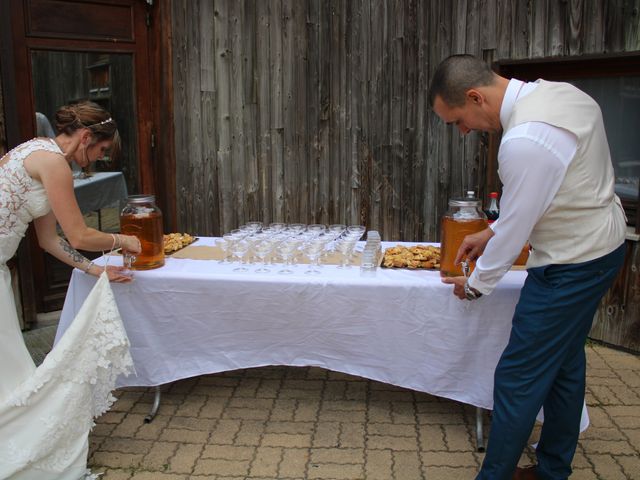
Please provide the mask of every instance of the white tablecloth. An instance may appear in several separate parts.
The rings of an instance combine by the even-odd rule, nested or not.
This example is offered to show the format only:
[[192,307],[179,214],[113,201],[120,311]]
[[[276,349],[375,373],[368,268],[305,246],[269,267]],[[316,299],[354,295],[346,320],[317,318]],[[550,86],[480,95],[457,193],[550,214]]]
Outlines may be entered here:
[[[322,266],[322,276],[304,275],[307,265],[296,266],[294,275],[276,274],[282,266],[274,265],[270,274],[246,273],[232,272],[236,265],[204,260],[168,259],[161,269],[135,272],[135,280],[129,284],[111,284],[129,337],[137,375],[119,379],[119,386],[154,386],[197,375],[268,365],[317,366],[409,388],[485,408],[492,408],[493,371],[509,336],[512,315],[526,271],[510,271],[492,294],[473,302],[462,301],[452,296],[452,287],[441,283],[439,272],[379,269],[375,277],[361,277],[358,267],[342,270],[334,266]],[[58,337],[67,328],[97,279],[75,269],[59,323]],[[197,245],[213,244],[213,238],[202,238]],[[112,264],[120,263],[120,256],[109,259]]]
[[82,213],[86,213],[98,210],[112,205],[119,201],[126,200],[128,195],[125,180],[122,172],[94,172],[91,177],[74,179],[74,189],[79,206]]

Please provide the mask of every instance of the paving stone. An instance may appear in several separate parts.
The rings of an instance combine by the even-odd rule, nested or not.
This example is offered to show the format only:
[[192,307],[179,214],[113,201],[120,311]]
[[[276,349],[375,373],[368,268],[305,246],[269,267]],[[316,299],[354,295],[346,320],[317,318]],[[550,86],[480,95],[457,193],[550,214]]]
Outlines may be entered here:
[[175,454],[178,448],[179,444],[172,442],[155,442],[152,446],[147,454],[143,458],[141,465],[141,467],[148,470],[161,471],[167,470],[169,466],[169,461]]
[[168,428],[175,429],[184,429],[211,432],[217,425],[217,420],[198,417],[194,417],[176,416],[171,417],[171,418],[167,426]]
[[298,434],[312,434],[315,427],[315,424],[312,422],[278,422],[270,421],[266,426],[264,431],[268,433],[275,433]]
[[615,460],[621,465],[623,471],[627,478],[634,479],[640,479],[640,455],[614,455]]
[[240,430],[242,423],[240,420],[219,420],[215,429],[211,433],[210,439],[212,444],[232,444],[235,438]]
[[477,462],[472,452],[421,452],[421,458],[424,464],[428,466],[477,466]]
[[252,447],[228,445],[206,445],[201,454],[202,458],[237,460],[251,460],[255,453],[256,449]]
[[90,465],[120,468],[124,468],[137,467],[142,461],[144,454],[136,454],[117,452],[97,451],[92,454],[89,463]]
[[207,431],[198,431],[183,429],[165,428],[161,433],[160,440],[164,441],[184,443],[191,443],[202,444],[207,442],[211,433]]
[[443,427],[445,435],[445,440],[448,450],[453,451],[473,451],[476,449],[475,440],[475,436],[473,439],[466,425],[444,425]]
[[235,444],[240,445],[256,446],[260,444],[266,427],[267,422],[248,420],[243,420],[239,430],[235,438]]
[[365,427],[363,424],[345,423],[340,425],[339,444],[340,446],[346,448],[364,448],[365,444]]
[[263,446],[282,447],[311,447],[311,434],[295,434],[265,433],[263,437],[262,444]]
[[140,439],[153,440],[160,438],[161,433],[168,424],[172,417],[165,415],[156,415],[152,422],[148,423],[142,423],[135,433],[135,437]]
[[454,467],[435,467],[431,466],[424,469],[425,472],[424,477],[430,480],[450,480],[473,479],[477,472],[476,468]]
[[190,476],[185,475],[170,473],[156,472],[158,471],[148,472],[150,471],[144,472],[138,472],[131,476],[131,480],[188,480]]
[[103,471],[99,470],[92,473],[103,473],[99,476],[100,480],[129,480],[132,475],[131,471],[127,470],[111,469],[107,469]]
[[581,444],[587,454],[595,453],[606,454],[631,454],[635,453],[634,450],[627,441],[599,440],[591,440],[587,440],[581,441]]
[[318,420],[320,423],[327,422],[343,422],[364,423],[366,416],[366,411],[353,411],[333,410],[329,410],[321,409],[318,415]]
[[310,454],[308,449],[293,448],[295,449],[283,449],[282,455],[282,459],[280,463],[278,473],[280,478],[293,478],[297,479],[306,478],[306,469],[309,459]]
[[312,437],[312,443],[313,447],[331,447],[338,446],[340,433],[340,424],[336,422],[322,422],[317,424],[316,430]]
[[310,461],[313,463],[330,463],[345,464],[356,463],[360,464],[364,463],[364,449],[334,448],[312,448],[310,451]]
[[250,476],[253,477],[276,478],[278,474],[278,466],[281,460],[282,453],[283,449],[271,447],[258,447],[253,460],[250,466]]
[[202,454],[203,445],[199,444],[179,444],[176,452],[169,462],[169,470],[172,472],[187,474],[192,473],[195,464]]
[[384,450],[366,449],[365,478],[368,480],[388,480],[393,478],[393,467],[394,459],[391,450]]
[[349,465],[325,463],[326,464],[311,464],[308,470],[307,478],[312,479],[324,479],[347,480],[357,480],[364,479],[364,470],[362,465]]
[[623,471],[621,466],[617,463],[611,455],[605,454],[594,454],[588,456],[593,463],[595,472],[600,479],[607,480],[627,480],[627,478]]
[[418,452],[395,451],[393,454],[394,461],[393,466],[393,476],[394,480],[414,480],[420,478],[420,475],[422,466]]
[[105,439],[100,446],[100,450],[105,451],[128,453],[140,453],[144,454],[148,453],[152,445],[152,442],[148,440],[142,440],[131,438],[111,437]]
[[366,447],[373,449],[388,449],[394,451],[408,450],[411,451],[418,450],[418,446],[417,437],[402,437],[387,435],[368,435],[367,438]]
[[244,476],[248,475],[250,462],[249,460],[239,461],[219,459],[199,459],[196,464],[195,468],[193,472],[196,475],[200,475],[214,473],[221,476],[227,475],[232,476],[239,476],[244,478]]

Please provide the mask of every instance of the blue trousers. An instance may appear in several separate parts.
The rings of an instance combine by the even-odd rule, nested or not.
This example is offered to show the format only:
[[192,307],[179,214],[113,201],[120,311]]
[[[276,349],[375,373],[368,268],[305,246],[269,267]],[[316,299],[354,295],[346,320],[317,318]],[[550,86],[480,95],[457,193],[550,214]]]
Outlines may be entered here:
[[510,480],[532,430],[538,412],[543,405],[545,417],[536,453],[538,462],[537,475],[544,480],[559,480],[568,478],[578,439],[581,414],[584,400],[586,361],[584,347],[599,302],[611,285],[624,260],[625,248],[624,244],[613,252],[598,259],[577,264],[551,265],[528,269],[528,275],[515,310],[509,341],[497,365],[494,378],[494,407],[486,455],[476,480]]

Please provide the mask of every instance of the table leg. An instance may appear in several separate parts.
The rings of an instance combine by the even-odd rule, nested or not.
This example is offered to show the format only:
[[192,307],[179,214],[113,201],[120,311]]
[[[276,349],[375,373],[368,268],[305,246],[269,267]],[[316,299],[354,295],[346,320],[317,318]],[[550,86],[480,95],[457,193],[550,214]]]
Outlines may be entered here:
[[144,419],[144,423],[150,423],[154,418],[157,413],[160,404],[161,396],[161,386],[155,386],[155,393],[154,402],[148,415]]
[[483,416],[484,410],[480,407],[476,407],[476,432],[477,452],[485,452],[485,443],[483,429]]

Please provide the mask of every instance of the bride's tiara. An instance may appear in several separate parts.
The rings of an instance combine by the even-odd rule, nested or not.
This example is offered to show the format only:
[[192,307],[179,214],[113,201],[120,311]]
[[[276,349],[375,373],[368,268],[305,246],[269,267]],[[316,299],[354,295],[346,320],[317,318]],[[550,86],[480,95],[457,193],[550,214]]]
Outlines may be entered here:
[[91,125],[85,126],[85,128],[90,128],[100,126],[109,123],[113,122],[113,120],[110,116],[109,118],[105,120]]

